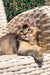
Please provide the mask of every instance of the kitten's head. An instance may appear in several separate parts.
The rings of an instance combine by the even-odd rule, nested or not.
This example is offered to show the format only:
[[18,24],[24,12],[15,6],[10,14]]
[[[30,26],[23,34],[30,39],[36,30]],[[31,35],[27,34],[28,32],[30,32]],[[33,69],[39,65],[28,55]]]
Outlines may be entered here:
[[26,24],[24,25],[23,25],[19,32],[20,38],[24,40],[28,41],[34,36],[35,38],[36,31],[34,26],[34,28]]
[[19,37],[24,40],[29,41],[31,38],[36,36],[36,31],[37,33],[36,26],[35,28],[36,24],[35,21],[33,17],[30,17],[29,19],[29,23],[27,24],[22,25],[18,33]]

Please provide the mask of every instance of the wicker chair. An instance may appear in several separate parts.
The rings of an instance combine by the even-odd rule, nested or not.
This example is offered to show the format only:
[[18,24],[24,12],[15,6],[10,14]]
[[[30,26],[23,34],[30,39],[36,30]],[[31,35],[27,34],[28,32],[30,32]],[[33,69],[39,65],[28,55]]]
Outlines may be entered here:
[[[33,57],[29,56],[19,56],[15,54],[13,55],[6,55],[0,56],[0,75],[50,75],[50,54],[48,53],[49,54],[44,54],[44,58],[42,63],[38,63],[40,62],[36,63]],[[41,24],[44,25],[45,25],[45,21],[46,23],[46,25],[49,26],[50,20],[49,16],[42,17],[44,16],[41,16],[45,14],[44,13],[49,15],[50,11],[50,6],[44,6],[41,8],[38,7],[34,9],[29,10],[20,14],[14,18],[7,24],[6,16],[5,13],[3,4],[2,0],[0,0],[0,11],[1,9],[0,14],[0,39],[4,36],[5,36],[9,33],[16,33],[17,32],[15,22],[16,22],[16,18],[17,19],[23,23],[23,24],[27,22],[28,20],[29,15],[31,15],[35,17],[38,29],[39,27],[41,31],[43,29],[44,32],[45,28],[45,27],[41,29]],[[38,13],[39,15],[42,11],[42,14],[41,14],[39,19],[38,15],[39,17]],[[48,12],[43,12],[45,10]],[[40,38],[39,41],[41,41]],[[40,26],[39,24],[40,21]],[[46,21],[47,19],[47,23]]]

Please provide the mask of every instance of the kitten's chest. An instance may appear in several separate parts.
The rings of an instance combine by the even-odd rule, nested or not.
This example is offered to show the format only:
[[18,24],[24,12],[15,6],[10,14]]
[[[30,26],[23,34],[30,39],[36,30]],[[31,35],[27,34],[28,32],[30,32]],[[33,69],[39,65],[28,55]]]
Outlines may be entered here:
[[20,41],[19,47],[18,50],[26,49],[30,49],[34,47],[30,44],[28,43],[30,42]]

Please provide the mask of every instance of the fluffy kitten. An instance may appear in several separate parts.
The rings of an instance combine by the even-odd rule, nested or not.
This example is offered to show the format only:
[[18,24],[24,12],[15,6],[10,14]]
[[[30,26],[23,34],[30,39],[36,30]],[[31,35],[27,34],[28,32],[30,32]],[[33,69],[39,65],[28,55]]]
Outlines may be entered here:
[[[18,53],[20,55],[29,55],[33,56],[36,60],[41,61],[43,60],[43,56],[40,50],[41,49],[37,44],[36,38],[37,32],[37,30],[34,18],[32,17],[30,17],[29,20],[29,24],[21,25],[21,26],[18,32],[18,37],[19,35],[20,41],[18,38],[19,42]],[[18,26],[18,28],[19,28],[19,27]]]

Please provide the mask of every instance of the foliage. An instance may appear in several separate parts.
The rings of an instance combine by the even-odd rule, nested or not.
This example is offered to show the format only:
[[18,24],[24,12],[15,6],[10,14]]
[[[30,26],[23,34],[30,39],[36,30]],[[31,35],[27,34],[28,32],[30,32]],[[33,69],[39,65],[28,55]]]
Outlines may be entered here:
[[27,10],[31,9],[35,7],[44,6],[45,4],[45,0],[3,0],[5,8],[8,21],[9,21],[14,17],[22,12],[26,11]]
[[46,3],[46,5],[50,6],[50,0],[47,0]]

